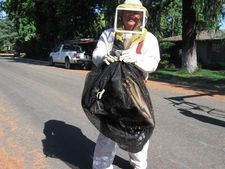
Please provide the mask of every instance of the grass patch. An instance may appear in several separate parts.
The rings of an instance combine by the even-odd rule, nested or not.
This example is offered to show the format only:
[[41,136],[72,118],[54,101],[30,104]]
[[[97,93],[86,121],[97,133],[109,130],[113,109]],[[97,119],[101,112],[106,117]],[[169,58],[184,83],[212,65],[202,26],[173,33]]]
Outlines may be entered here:
[[156,78],[167,81],[174,81],[180,83],[196,85],[200,85],[204,86],[213,87],[225,88],[225,70],[216,71],[212,70],[204,69],[199,69],[193,73],[189,74],[186,70],[182,69],[159,69],[151,75],[154,78]]

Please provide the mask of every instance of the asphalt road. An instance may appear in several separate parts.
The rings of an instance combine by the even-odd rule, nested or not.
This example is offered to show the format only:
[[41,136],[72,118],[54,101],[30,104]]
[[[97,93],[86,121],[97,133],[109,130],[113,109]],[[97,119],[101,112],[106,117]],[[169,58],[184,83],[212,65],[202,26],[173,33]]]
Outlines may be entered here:
[[[66,70],[60,67],[52,67],[39,63],[5,57],[0,57],[0,169],[19,169],[91,169],[92,157],[97,135],[97,131],[88,120],[83,112],[80,102],[85,76],[88,71],[80,70]],[[150,142],[148,163],[149,163],[148,169],[225,169],[225,100],[207,97],[203,97],[208,94],[197,93],[184,93],[162,88],[156,88],[148,86],[155,112],[156,120],[156,127]],[[118,148],[117,155],[114,161],[114,168],[129,168],[128,156],[126,152]]]

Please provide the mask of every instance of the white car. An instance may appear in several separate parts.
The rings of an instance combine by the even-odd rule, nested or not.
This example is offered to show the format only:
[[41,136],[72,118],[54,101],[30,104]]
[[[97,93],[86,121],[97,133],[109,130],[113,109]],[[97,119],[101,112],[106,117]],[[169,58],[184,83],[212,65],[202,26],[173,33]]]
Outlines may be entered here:
[[79,45],[72,44],[68,43],[69,44],[65,43],[66,44],[61,44],[52,51],[49,56],[49,63],[50,65],[54,65],[55,63],[64,64],[64,65],[66,69],[70,69],[72,65],[76,64],[79,65],[83,66],[85,68],[90,67],[88,66],[92,65],[92,61],[90,56],[85,54],[85,51],[83,51],[81,46]]

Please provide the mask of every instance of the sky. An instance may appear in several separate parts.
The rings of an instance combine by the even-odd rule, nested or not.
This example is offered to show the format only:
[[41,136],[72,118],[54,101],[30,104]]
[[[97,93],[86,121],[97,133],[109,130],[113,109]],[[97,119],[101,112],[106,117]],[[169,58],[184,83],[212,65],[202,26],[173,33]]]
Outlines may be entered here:
[[0,12],[0,16],[4,17],[5,16],[6,16],[5,12]]
[[[4,17],[6,15],[5,12],[0,12],[0,17]],[[0,2],[6,1],[4,0],[0,0]]]
[[225,18],[221,21],[221,25],[220,29],[225,29]]

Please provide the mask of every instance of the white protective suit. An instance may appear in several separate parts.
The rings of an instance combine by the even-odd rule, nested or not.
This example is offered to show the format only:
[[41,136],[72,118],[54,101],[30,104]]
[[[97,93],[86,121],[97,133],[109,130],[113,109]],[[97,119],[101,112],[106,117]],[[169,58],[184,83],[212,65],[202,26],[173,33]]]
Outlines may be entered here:
[[[146,78],[148,77],[148,73],[155,71],[157,67],[160,60],[160,54],[159,50],[158,41],[154,35],[147,31],[143,44],[141,48],[141,54],[137,54],[136,51],[138,44],[136,43],[131,45],[129,49],[131,55],[137,57],[135,64],[143,73]],[[112,164],[116,153],[116,143],[110,139],[106,137],[100,133],[98,137],[95,149],[93,160],[93,169],[111,169],[113,168]],[[115,37],[115,33],[114,29],[107,29],[101,35],[96,48],[93,53],[93,61],[96,66],[102,63],[105,55],[110,53],[112,49]],[[130,161],[131,165],[133,165],[135,169],[146,169],[147,165],[147,153],[149,142],[149,140],[140,152],[136,153],[129,153]]]
[[[131,45],[129,49],[130,49],[130,55],[137,57],[137,62],[136,60],[135,64],[143,73],[146,78],[148,77],[148,73],[154,72],[156,69],[160,60],[160,55],[158,41],[155,36],[151,33],[147,32],[143,45],[141,49],[141,54],[137,54],[136,51],[137,47],[137,43]],[[103,57],[111,51],[113,46],[115,35],[114,29],[111,28],[104,31],[100,37],[99,41],[98,41],[96,49],[94,50],[92,59],[94,64],[97,66],[103,62]]]

